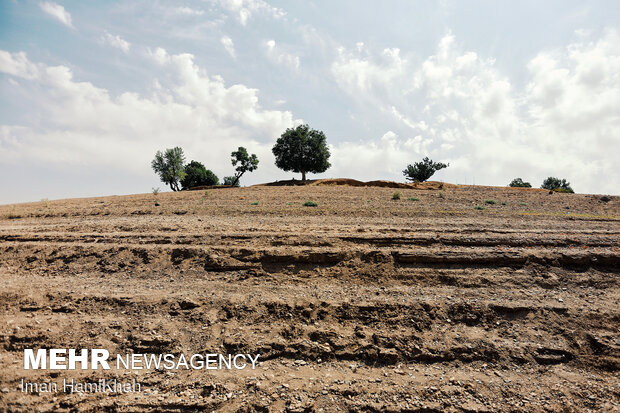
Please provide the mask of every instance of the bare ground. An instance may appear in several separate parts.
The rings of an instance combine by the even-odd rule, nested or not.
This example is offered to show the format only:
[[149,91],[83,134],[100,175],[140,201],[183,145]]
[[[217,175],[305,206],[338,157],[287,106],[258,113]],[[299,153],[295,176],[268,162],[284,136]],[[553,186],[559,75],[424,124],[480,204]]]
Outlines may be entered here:
[[[619,198],[485,187],[448,188],[442,191],[401,189],[401,200],[391,200],[395,189],[345,186],[262,187],[64,200],[0,206],[0,410],[9,411],[280,411],[312,412],[347,411],[618,411],[620,407],[620,202]],[[260,353],[261,364],[253,371],[72,371],[23,371],[23,348],[106,348],[112,353]],[[66,378],[94,380],[102,377],[139,380],[144,391],[119,395],[46,393],[32,394],[18,391],[21,380],[56,381]],[[318,202],[318,207],[302,207],[306,200]]]

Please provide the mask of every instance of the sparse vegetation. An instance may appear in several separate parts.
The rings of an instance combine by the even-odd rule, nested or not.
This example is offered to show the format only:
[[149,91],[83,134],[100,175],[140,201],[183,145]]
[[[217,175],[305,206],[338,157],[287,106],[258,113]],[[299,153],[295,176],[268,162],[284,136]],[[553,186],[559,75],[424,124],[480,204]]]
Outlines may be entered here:
[[501,202],[502,207],[503,206],[506,206],[507,205],[506,202]]
[[307,201],[303,203],[303,206],[310,207],[316,207],[319,205],[316,202],[312,201]]
[[491,200],[487,200],[483,201],[486,203],[484,204],[495,205],[497,202],[495,200],[489,199]]
[[234,177],[236,179],[230,185],[234,187],[239,186],[238,184],[241,177],[245,172],[252,172],[257,169],[259,161],[255,154],[249,155],[245,147],[239,147],[238,150],[231,153],[231,161],[233,166],[236,166],[236,173]]
[[159,202],[158,201],[158,195],[160,191],[160,189],[158,186],[157,188],[153,187],[152,190],[152,192],[155,198],[154,205],[155,206],[160,206]]
[[527,203],[523,202],[519,203],[520,206],[527,206]]
[[408,200],[411,201],[419,201],[419,198],[415,197],[409,197]]
[[443,191],[440,191],[438,195],[438,196],[440,199],[444,199],[445,196]]
[[509,187],[525,187],[530,188],[532,187],[530,183],[528,182],[523,181],[521,178],[515,178],[510,182]]
[[219,179],[212,171],[207,169],[202,163],[193,160],[185,166],[185,177],[181,180],[182,188],[184,189],[188,189],[199,186],[219,185]]
[[259,205],[259,202],[257,201],[253,201],[255,202],[251,202],[250,205]]
[[558,192],[570,193],[574,193],[573,189],[570,187],[570,183],[565,179],[561,179],[554,177],[548,177],[542,182],[541,188]]
[[479,210],[483,210],[486,208],[482,206],[474,206],[474,209]]
[[184,164],[185,159],[182,148],[178,147],[170,149],[166,149],[165,152],[157,151],[156,155],[151,164],[152,168],[160,177],[161,181],[170,186],[173,191],[180,191],[179,182],[185,177]]
[[399,191],[395,191],[392,196],[392,199],[395,200],[400,200],[401,198],[401,192]]
[[446,168],[450,165],[439,162],[434,162],[426,156],[421,162],[417,162],[412,165],[407,165],[407,169],[403,170],[403,174],[407,180],[414,182],[423,182],[427,180],[437,171]]
[[288,128],[281,136],[271,150],[276,158],[275,163],[277,167],[286,171],[291,171],[302,174],[302,181],[306,182],[306,175],[308,172],[313,173],[320,173],[326,171],[331,165],[329,162],[330,153],[326,143],[326,137],[322,131],[312,129],[306,124],[293,128]]

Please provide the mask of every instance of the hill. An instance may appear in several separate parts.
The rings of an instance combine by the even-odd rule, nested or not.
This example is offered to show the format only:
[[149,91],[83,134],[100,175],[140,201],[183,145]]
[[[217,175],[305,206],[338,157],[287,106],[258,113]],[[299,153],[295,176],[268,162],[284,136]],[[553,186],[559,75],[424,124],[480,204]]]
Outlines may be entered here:
[[[0,388],[7,388],[0,400],[0,410],[56,410],[182,411],[205,410],[238,411],[553,411],[618,410],[617,376],[620,366],[620,281],[620,199],[506,188],[446,186],[441,190],[317,182],[308,186],[270,186],[65,200],[0,206],[2,338]],[[175,371],[138,370],[126,376],[117,371],[23,371],[23,348],[106,348],[112,353],[260,353],[260,362],[255,370]],[[143,391],[107,397],[91,394],[31,394],[12,391],[23,380],[99,379],[130,376],[143,384]],[[401,192],[401,200],[392,200],[395,190]],[[302,206],[305,201],[315,201],[316,207]]]

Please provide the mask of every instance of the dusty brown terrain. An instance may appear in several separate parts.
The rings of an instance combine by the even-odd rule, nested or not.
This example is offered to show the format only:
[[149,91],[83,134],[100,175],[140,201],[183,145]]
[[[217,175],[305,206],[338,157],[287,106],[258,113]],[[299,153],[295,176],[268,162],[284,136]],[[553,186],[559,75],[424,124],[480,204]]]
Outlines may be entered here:
[[[0,207],[0,410],[7,411],[279,411],[310,412],[351,411],[370,412],[395,411],[618,411],[620,407],[620,198],[498,188],[466,187],[437,190],[400,189],[401,200],[391,200],[395,189],[339,186],[261,187],[171,193],[151,194],[40,202]],[[261,364],[254,370],[230,371],[56,371],[23,369],[23,348],[106,348],[112,353],[260,353]],[[68,378],[95,380],[101,377],[139,380],[143,392],[115,395],[91,393],[20,393],[20,380],[56,381]],[[301,206],[307,199],[318,203],[317,207]]]

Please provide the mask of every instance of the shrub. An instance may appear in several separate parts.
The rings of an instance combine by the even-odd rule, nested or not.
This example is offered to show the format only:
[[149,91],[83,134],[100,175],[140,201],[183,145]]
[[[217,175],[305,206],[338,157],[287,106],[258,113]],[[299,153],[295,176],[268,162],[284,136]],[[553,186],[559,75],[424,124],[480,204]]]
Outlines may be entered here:
[[259,205],[259,202],[257,201],[253,202],[249,205]]
[[523,202],[519,203],[520,206],[527,206],[527,203]]
[[185,166],[185,177],[181,181],[183,189],[189,189],[198,186],[202,186],[219,185],[219,178],[210,170],[207,170],[202,163],[193,160]]
[[573,189],[570,187],[570,183],[565,179],[561,179],[554,177],[549,177],[543,181],[543,185],[542,183],[541,188],[550,190],[558,192],[574,193]]
[[236,187],[237,187],[241,186],[239,184],[238,178],[237,180],[235,176],[225,176],[223,180],[224,185]]
[[413,201],[419,201],[419,198],[415,197],[409,197],[408,200]]
[[506,202],[501,202],[502,207],[503,206],[506,206]]
[[483,210],[486,209],[482,206],[474,206],[474,209],[479,210]]
[[310,207],[316,207],[319,205],[316,202],[312,201],[307,201],[303,203],[303,206]]
[[524,187],[531,188],[531,184],[529,182],[525,182],[520,178],[515,178],[510,182],[509,187]]
[[442,190],[438,195],[439,198],[443,199],[444,197],[444,193]]
[[497,203],[496,202],[495,200],[485,200],[484,202],[487,204],[493,205]]
[[153,195],[157,196],[160,191],[160,189],[158,186],[157,188],[153,187],[152,190]]
[[450,165],[439,162],[434,162],[427,157],[425,157],[421,162],[417,162],[412,165],[407,165],[407,169],[403,170],[403,174],[407,180],[415,182],[423,182],[427,180],[437,171],[446,168]]
[[392,198],[394,200],[400,200],[401,198],[401,192],[397,191],[393,193]]

